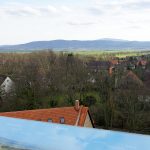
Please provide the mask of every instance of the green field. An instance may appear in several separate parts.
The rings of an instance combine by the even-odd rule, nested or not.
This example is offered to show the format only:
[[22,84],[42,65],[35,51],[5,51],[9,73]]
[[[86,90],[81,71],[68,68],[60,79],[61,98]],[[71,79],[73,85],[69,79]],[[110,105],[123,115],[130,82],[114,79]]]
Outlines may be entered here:
[[[85,58],[85,57],[89,58],[87,57],[103,58],[101,59],[105,58],[103,59],[110,57],[114,57],[125,58],[127,56],[137,56],[146,55],[150,54],[150,51],[145,51],[129,50],[84,50],[68,51],[70,50],[62,51],[54,51],[56,50],[52,51],[56,54],[60,54],[61,52],[65,54],[72,53],[72,54],[81,56]],[[47,50],[31,51],[23,51],[16,50],[12,51],[7,51],[9,52],[5,51],[6,52],[1,51],[0,54],[26,54],[30,53],[39,52],[47,51]]]
[[93,50],[89,51],[80,51],[72,52],[75,54],[84,56],[88,56],[99,57],[112,56],[122,58],[128,56],[138,56],[150,54],[150,51],[140,51],[130,50],[126,50],[116,51],[118,50],[110,51],[98,51]]

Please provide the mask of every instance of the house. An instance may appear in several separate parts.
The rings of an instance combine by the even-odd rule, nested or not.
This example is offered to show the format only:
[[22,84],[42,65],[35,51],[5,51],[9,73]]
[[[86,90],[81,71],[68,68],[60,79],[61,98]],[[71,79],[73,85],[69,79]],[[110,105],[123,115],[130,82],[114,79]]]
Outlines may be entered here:
[[127,66],[128,70],[132,70],[136,69],[136,67],[135,63],[129,63]]
[[137,66],[140,66],[144,69],[146,69],[147,61],[145,60],[141,60],[137,62]]
[[108,61],[91,61],[87,63],[87,67],[91,70],[93,70],[95,72],[99,72],[101,70],[108,70],[109,66],[110,66],[110,62]]
[[116,68],[117,70],[121,70],[122,72],[126,72],[128,68],[128,62],[124,60],[123,61],[119,61],[119,63]]
[[109,75],[112,75],[115,69],[115,67],[109,67],[108,70]]
[[0,113],[0,116],[2,116],[16,118],[31,120],[47,122],[52,123],[57,123],[71,125],[75,126],[88,127],[93,128],[94,126],[91,116],[89,112],[88,107],[80,106],[79,104],[79,100],[76,100],[75,102],[75,106],[71,107],[67,107],[55,108],[46,109],[28,110],[12,112],[8,112]]
[[13,88],[14,84],[14,83],[11,78],[4,75],[0,75],[0,88],[2,92],[7,93],[11,92]]
[[109,74],[112,74],[116,66],[119,64],[118,60],[112,59],[114,60],[106,61],[89,61],[91,62],[87,63],[87,67],[91,70],[93,70],[95,72],[104,71],[104,70],[108,71]]
[[110,62],[111,66],[115,66],[119,64],[119,61],[117,59],[114,59],[110,60]]
[[118,83],[118,87],[121,88],[127,89],[130,88],[143,88],[144,87],[144,83],[143,82],[134,72],[130,70],[131,71],[128,71],[123,75]]

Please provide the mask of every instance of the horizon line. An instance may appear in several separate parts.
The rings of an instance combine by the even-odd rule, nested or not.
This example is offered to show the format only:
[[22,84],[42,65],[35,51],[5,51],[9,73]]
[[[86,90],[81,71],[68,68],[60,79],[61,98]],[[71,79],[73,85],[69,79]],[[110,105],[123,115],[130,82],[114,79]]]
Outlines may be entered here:
[[19,43],[13,44],[3,44],[1,45],[0,43],[0,47],[9,46],[21,45],[35,42],[43,42],[58,41],[84,41],[82,42],[87,41],[96,41],[101,40],[116,41],[121,41],[136,42],[150,42],[150,39],[149,41],[147,40],[130,40],[115,38],[107,38],[93,39],[87,39],[83,40],[79,39],[74,39],[70,40],[66,39],[61,39],[57,38],[59,39],[45,40],[38,40],[26,42]]

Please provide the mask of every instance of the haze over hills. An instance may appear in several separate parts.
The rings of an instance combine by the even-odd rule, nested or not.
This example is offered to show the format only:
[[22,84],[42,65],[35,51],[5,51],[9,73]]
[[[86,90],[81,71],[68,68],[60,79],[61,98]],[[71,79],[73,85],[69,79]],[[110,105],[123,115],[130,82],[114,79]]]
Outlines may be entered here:
[[0,51],[21,51],[27,51],[48,49],[59,50],[92,50],[129,50],[150,50],[150,41],[130,41],[118,39],[114,39],[104,38],[106,39],[92,40],[83,41],[79,40],[60,40],[42,41],[36,41],[24,44],[14,45],[10,45],[0,46]]

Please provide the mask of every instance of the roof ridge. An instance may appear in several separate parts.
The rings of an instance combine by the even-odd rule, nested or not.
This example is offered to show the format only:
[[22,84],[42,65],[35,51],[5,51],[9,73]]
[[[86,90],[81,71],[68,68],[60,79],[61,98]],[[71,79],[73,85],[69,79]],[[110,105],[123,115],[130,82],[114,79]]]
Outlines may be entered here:
[[83,105],[81,105],[79,111],[75,125],[76,126],[78,126],[78,124],[80,120],[81,110],[82,112]]
[[84,126],[83,122],[84,123],[85,122],[87,113],[88,113],[89,109],[88,107],[83,107],[81,111],[82,112],[80,116],[80,120],[79,121],[78,126]]
[[138,80],[142,82],[142,81],[138,76],[137,74],[132,71],[130,71],[127,73],[127,77],[128,76],[134,77],[134,79]]

